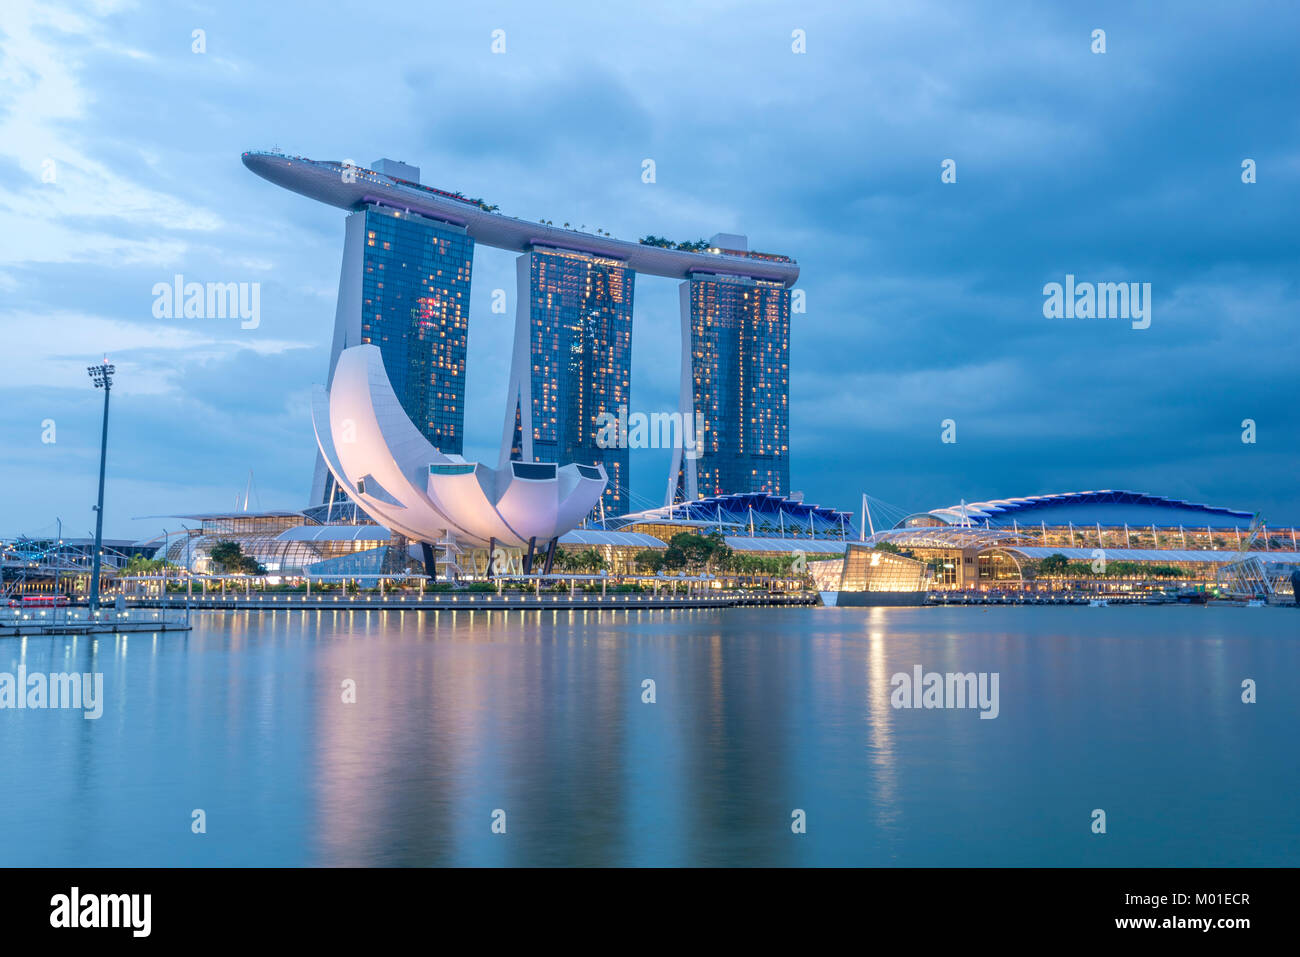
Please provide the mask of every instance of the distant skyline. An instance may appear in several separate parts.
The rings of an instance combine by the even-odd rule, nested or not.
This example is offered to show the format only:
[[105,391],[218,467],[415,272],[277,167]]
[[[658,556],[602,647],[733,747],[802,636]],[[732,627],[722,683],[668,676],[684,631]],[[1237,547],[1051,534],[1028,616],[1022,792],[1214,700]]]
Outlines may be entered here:
[[[669,4],[638,12],[594,3],[555,8],[503,3],[447,11],[398,2],[384,7],[384,22],[404,24],[373,45],[355,27],[375,16],[372,6],[285,4],[254,10],[100,2],[71,6],[10,0],[0,30],[0,435],[1,535],[92,529],[101,402],[84,369],[106,353],[115,364],[105,536],[144,539],[177,522],[134,517],[230,509],[254,471],[253,508],[304,508],[315,450],[308,396],[327,371],[346,214],[271,186],[242,167],[242,151],[267,148],[366,165],[383,155],[419,166],[423,183],[481,198],[522,219],[568,222],[629,240],[649,234],[690,241],[729,231],[798,261],[808,311],[791,316],[790,486],[809,501],[854,512],[863,490],[908,512],[1001,497],[1113,487],[1262,512],[1271,523],[1300,523],[1294,480],[1300,464],[1300,389],[1294,321],[1299,281],[1300,135],[1293,47],[1300,9],[1262,2],[1206,11],[1174,3],[1057,9],[1031,4]],[[465,392],[465,456],[496,462],[514,326],[515,253],[478,246],[474,253]],[[680,348],[677,281],[656,278],[636,284],[630,408],[653,412],[677,409]],[[260,283],[259,320],[155,318],[153,287],[180,274],[189,282]],[[1045,318],[1045,285],[1079,281],[1149,284],[1150,328],[1122,319]],[[661,502],[670,450],[631,451],[633,509]],[[513,297],[506,314],[491,311],[496,288]],[[1106,30],[1106,53],[1091,52],[1093,30]],[[1242,183],[1243,160],[1254,160],[1257,183]],[[956,183],[941,182],[944,160],[955,161]],[[954,420],[956,443],[941,442],[944,420]],[[505,53],[492,53],[493,30],[504,30]],[[655,160],[655,183],[643,183],[643,160]],[[791,52],[794,30],[806,37],[806,53]]]

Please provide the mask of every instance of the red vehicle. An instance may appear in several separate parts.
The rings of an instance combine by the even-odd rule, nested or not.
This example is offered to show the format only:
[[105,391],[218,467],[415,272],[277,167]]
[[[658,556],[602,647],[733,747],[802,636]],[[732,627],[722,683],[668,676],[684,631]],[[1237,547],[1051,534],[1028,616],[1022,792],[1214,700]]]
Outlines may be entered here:
[[20,598],[11,598],[8,603],[10,608],[24,608],[65,607],[69,605],[69,601],[66,595],[25,595]]

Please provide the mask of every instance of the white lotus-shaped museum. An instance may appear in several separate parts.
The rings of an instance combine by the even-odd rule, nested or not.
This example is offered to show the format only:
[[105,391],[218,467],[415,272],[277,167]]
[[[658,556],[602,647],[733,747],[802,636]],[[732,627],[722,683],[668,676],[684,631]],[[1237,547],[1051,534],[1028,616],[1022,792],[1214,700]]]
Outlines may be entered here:
[[313,425],[323,458],[338,484],[373,521],[418,542],[440,542],[450,535],[463,545],[482,546],[492,541],[514,547],[540,546],[578,526],[596,505],[608,482],[603,466],[511,462],[499,469],[440,452],[427,440],[403,410],[386,373],[379,348],[366,343],[341,351],[329,390],[317,386],[313,395]]

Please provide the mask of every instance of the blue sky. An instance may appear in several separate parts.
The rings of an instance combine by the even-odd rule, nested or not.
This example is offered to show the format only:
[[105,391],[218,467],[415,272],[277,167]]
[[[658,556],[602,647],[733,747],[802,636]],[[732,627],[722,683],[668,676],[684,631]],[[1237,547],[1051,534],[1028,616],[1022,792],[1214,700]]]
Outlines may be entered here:
[[[808,310],[791,325],[792,486],[814,502],[853,510],[862,490],[905,509],[1075,489],[1128,488],[1261,511],[1275,522],[1300,521],[1294,489],[1300,449],[1297,329],[1300,144],[1295,5],[1244,2],[1206,11],[1187,4],[847,3],[479,4],[54,3],[7,0],[0,28],[0,422],[0,534],[92,528],[101,404],[83,368],[106,352],[119,368],[112,420],[106,534],[143,539],[177,522],[139,517],[230,508],[253,470],[256,507],[304,506],[315,453],[307,397],[325,375],[345,214],[270,185],[241,166],[241,151],[272,147],[323,159],[395,157],[420,166],[426,183],[483,197],[514,216],[585,223],[628,239],[651,233],[689,240],[728,230],[800,261]],[[481,247],[474,258],[465,454],[496,458],[513,319],[490,312],[491,289],[513,290],[513,254]],[[636,289],[632,407],[666,411],[676,402],[679,327],[676,282],[643,276]],[[189,280],[261,283],[261,323],[153,318],[151,287],[179,272]],[[1083,280],[1152,283],[1152,323],[1043,318],[1044,283]],[[663,496],[666,452],[633,451],[633,490],[642,505]],[[957,442],[940,442],[942,420],[957,421]],[[1244,158],[1256,160],[1258,182],[1241,183]],[[957,183],[940,182],[943,160],[956,160]],[[656,160],[657,182],[641,182],[642,159]],[[1091,53],[1092,30],[1106,30],[1106,53]],[[505,30],[506,53],[491,53],[492,30]],[[1257,442],[1241,442],[1245,418],[1257,421]],[[806,31],[806,54],[791,52],[794,29]],[[193,30],[205,30],[206,53],[192,53]]]

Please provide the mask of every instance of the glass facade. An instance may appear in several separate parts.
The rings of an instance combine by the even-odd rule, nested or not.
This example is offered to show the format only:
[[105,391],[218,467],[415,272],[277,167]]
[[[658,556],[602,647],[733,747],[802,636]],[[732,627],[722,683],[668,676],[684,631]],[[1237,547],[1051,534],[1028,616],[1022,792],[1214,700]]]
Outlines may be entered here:
[[921,591],[927,586],[926,563],[896,554],[856,544],[849,544],[843,562],[843,575],[839,590],[848,591]]
[[435,447],[445,454],[463,453],[464,403],[469,302],[474,241],[462,228],[397,210],[372,205],[367,209],[362,284],[361,342],[379,345],[386,371],[405,412]]
[[779,283],[731,277],[693,277],[689,282],[691,340],[690,347],[695,411],[704,413],[704,451],[696,464],[698,496],[755,492],[779,494],[789,491],[789,350],[790,290]]
[[211,560],[210,551],[223,541],[239,543],[243,553],[263,564],[269,575],[302,575],[305,569],[319,561],[375,547],[389,538],[388,531],[359,528],[356,538],[324,538],[320,540],[303,537],[281,537],[289,530],[308,524],[307,514],[280,514],[236,513],[232,515],[203,519],[200,531],[172,539],[156,557],[189,569],[199,575],[219,574],[219,570]]
[[[629,511],[628,448],[601,448],[596,443],[602,412],[618,417],[619,407],[629,404],[634,272],[617,262],[564,251],[538,249],[530,254],[529,379],[531,389],[532,447],[534,461],[567,464],[603,465],[609,480],[602,501],[608,515],[619,515]],[[520,457],[522,443],[516,439],[511,456]]]

